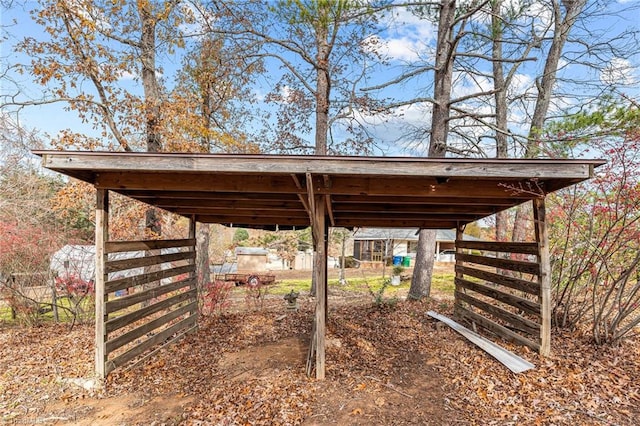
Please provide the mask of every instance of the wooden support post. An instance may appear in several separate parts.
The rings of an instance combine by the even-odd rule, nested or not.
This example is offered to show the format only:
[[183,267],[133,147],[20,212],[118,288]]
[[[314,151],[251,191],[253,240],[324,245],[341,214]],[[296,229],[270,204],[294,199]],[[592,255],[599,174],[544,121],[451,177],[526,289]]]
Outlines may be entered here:
[[105,248],[106,242],[108,241],[109,219],[109,194],[108,190],[102,189],[97,189],[96,208],[95,243],[95,373],[99,381],[103,381],[107,374],[107,357],[105,344],[107,336],[105,327],[105,323],[108,318],[105,312],[105,305],[109,296],[105,291],[105,283],[108,279],[108,275],[105,267],[108,255]]
[[540,274],[538,277],[538,282],[540,287],[539,300],[541,312],[540,345],[539,353],[546,356],[550,354],[551,326],[551,277],[548,235],[546,224],[546,219],[545,198],[541,198],[533,200],[534,210],[535,234],[538,247],[538,260],[540,267]]
[[326,227],[326,204],[320,195],[315,203],[315,210],[313,226],[315,253],[316,251],[314,270],[314,274],[316,282],[316,304],[315,321],[316,357],[315,361],[316,367],[316,378],[322,381],[325,377],[325,341],[327,310],[327,282]]
[[[459,225],[456,229],[455,252],[455,266],[456,264],[455,273],[455,277],[458,279],[463,279],[464,275],[460,272],[458,266],[462,266],[462,262],[459,255],[463,253],[462,249],[460,246],[459,242],[463,241],[464,225]],[[454,296],[454,316],[458,317],[457,307],[462,303],[458,298],[456,293]],[[458,280],[456,280],[455,288],[456,292],[461,291],[466,293],[466,289],[462,288],[457,284]]]
[[[195,289],[196,293],[196,302],[199,302],[199,299],[198,276],[196,257],[195,257],[189,261],[189,264],[193,266],[194,269],[189,275],[192,281],[190,288]],[[189,247],[189,251],[196,252],[197,248],[196,233],[196,221],[195,216],[192,216],[189,221],[188,236],[189,239],[193,239],[194,241],[193,245]],[[194,331],[198,329],[198,322],[199,310],[195,310],[197,311],[192,315],[196,315]],[[209,278],[210,272],[208,271],[202,271],[200,272],[207,275],[203,275]],[[210,265],[206,265],[207,269]]]

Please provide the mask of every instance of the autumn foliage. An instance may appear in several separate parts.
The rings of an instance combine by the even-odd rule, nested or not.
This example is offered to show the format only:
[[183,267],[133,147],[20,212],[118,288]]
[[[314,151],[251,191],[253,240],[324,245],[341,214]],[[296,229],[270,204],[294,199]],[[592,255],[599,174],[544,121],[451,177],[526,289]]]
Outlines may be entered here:
[[589,329],[595,343],[618,343],[626,336],[637,334],[637,326],[640,322],[640,133],[627,131],[622,138],[593,139],[591,148],[603,154],[609,163],[596,169],[596,177],[589,182],[572,188],[550,198],[549,220],[553,225],[550,229],[551,253],[554,290],[553,321],[557,327]]

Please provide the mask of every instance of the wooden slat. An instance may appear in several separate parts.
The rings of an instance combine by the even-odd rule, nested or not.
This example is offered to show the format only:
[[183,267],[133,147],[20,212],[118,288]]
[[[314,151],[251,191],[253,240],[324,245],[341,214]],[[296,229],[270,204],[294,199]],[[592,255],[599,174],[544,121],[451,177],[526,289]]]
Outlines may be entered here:
[[507,259],[494,258],[490,257],[466,254],[457,254],[457,258],[464,262],[468,262],[482,265],[495,267],[500,269],[504,269],[536,275],[540,275],[540,265],[536,263]]
[[164,315],[138,327],[106,342],[106,350],[107,354],[111,353],[117,349],[152,331],[169,322],[179,317],[195,310],[197,310],[197,302],[193,302],[191,303],[169,312]]
[[481,279],[492,283],[528,293],[534,295],[539,295],[539,284],[536,282],[527,281],[522,279],[507,276],[463,265],[455,265],[455,271],[465,275]]
[[193,325],[195,321],[195,317],[188,317],[148,339],[126,352],[114,358],[108,362],[111,371],[116,368],[125,364],[143,353],[157,344],[161,343],[180,331],[188,328]]
[[128,365],[123,371],[128,371],[136,367],[162,350],[168,346],[174,344],[188,334],[195,332],[198,330],[197,322],[194,316],[194,323],[196,324],[189,328],[185,328],[177,333],[175,336],[168,340],[166,340],[161,344],[155,346],[154,349],[146,353],[142,356],[138,357],[134,363]]
[[137,268],[146,266],[163,264],[164,263],[175,262],[195,258],[195,252],[183,252],[164,254],[152,256],[138,257],[133,258],[107,261],[106,265],[106,269],[108,273],[116,272],[124,270]]
[[538,255],[538,248],[535,242],[530,243],[526,242],[506,242],[484,241],[471,241],[463,240],[458,242],[456,246],[461,248],[491,251],[516,253]]
[[176,239],[174,240],[155,240],[133,241],[111,241],[106,243],[106,249],[107,253],[111,253],[133,251],[144,251],[157,249],[176,248],[188,246],[192,246],[195,244],[195,240],[191,239]]
[[458,305],[456,308],[456,315],[470,322],[474,322],[484,328],[507,340],[511,340],[522,345],[529,347],[535,351],[539,351],[540,344],[525,337],[497,323],[474,312],[468,310]]
[[194,265],[186,265],[177,267],[135,276],[118,279],[110,281],[106,284],[106,292],[111,293],[123,289],[137,286],[163,279],[170,278],[182,274],[189,273],[194,269]]
[[190,290],[189,292],[182,293],[141,309],[135,311],[109,320],[105,324],[106,333],[110,333],[147,316],[160,311],[181,302],[192,299],[192,300],[196,300],[197,294],[195,290]]
[[456,291],[454,296],[460,301],[465,302],[483,311],[511,324],[516,328],[538,339],[540,331],[540,325],[528,319],[491,304],[485,302],[463,293]]
[[494,299],[506,304],[514,307],[532,315],[540,316],[540,306],[538,303],[522,298],[518,296],[503,292],[494,288],[489,287],[485,285],[466,280],[465,279],[455,278],[454,280],[456,285],[476,292]]
[[189,278],[174,283],[163,285],[111,300],[106,303],[106,313],[108,314],[113,313],[144,301],[149,300],[193,284],[193,278]]

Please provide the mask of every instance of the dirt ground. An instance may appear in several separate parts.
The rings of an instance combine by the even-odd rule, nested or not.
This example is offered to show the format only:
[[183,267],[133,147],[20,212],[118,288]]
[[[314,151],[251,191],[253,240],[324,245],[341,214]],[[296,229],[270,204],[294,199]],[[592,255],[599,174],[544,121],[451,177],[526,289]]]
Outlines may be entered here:
[[314,300],[304,294],[298,312],[286,312],[281,299],[272,298],[260,309],[202,318],[200,329],[131,369],[114,371],[101,391],[91,388],[93,330],[91,326],[68,327],[51,324],[37,328],[18,328],[0,324],[0,424],[103,425],[243,425],[247,424],[362,425],[555,424],[633,425],[640,414],[640,344],[635,339],[618,348],[596,348],[577,334],[557,334],[554,338],[554,355],[544,358],[519,347],[502,344],[537,365],[534,370],[515,375],[444,325],[424,315],[429,308],[445,315],[451,315],[451,300],[433,298],[425,302],[401,302],[375,305],[368,294],[348,298],[338,289],[330,289],[325,381],[306,377],[305,366]]

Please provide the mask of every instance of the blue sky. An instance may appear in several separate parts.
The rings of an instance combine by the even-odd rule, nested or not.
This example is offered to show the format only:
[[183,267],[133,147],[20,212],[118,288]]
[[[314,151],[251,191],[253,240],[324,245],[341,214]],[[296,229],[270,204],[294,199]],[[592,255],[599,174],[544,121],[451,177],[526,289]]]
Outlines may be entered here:
[[[431,23],[405,12],[398,14],[385,31],[378,35],[380,51],[389,61],[390,66],[385,68],[379,76],[379,81],[383,81],[398,73],[402,64],[421,58],[430,58],[433,54],[435,30]],[[403,108],[390,116],[383,123],[382,118],[362,115],[370,124],[372,132],[378,137],[380,149],[376,154],[423,155],[426,145],[417,143],[397,142],[406,129],[430,121],[429,106],[417,105]],[[75,112],[64,111],[62,103],[50,105],[24,108],[19,117],[27,127],[35,128],[50,136],[54,136],[61,130],[70,128],[77,132],[92,134],[94,129],[80,121]],[[26,62],[30,59],[22,55],[16,56],[11,50],[12,44],[28,35],[39,38],[45,36],[41,28],[32,21],[27,12],[30,7],[35,7],[37,3],[27,2],[25,8],[17,7],[2,11],[2,23],[4,31],[11,37],[2,44],[1,58],[8,63]],[[635,63],[614,60],[609,79],[620,82],[624,80],[637,88],[625,88],[634,95],[638,93],[640,75]],[[611,31],[624,27],[640,25],[640,17],[637,8],[633,14],[597,21],[591,24]],[[413,96],[430,83],[428,75],[422,81],[386,89],[385,95],[399,98]],[[540,61],[522,69],[516,80],[523,91],[533,86],[533,74],[539,73]],[[31,82],[28,75],[13,75],[27,98],[39,99],[40,87]],[[458,95],[490,86],[490,80],[479,79],[472,85],[468,82],[459,84],[455,90]],[[179,58],[162,56],[168,79]],[[611,4],[611,9],[638,5],[638,0],[626,0]],[[135,80],[126,77],[121,80],[123,87],[140,90]],[[13,93],[15,88],[6,81],[2,81],[2,94]],[[523,112],[512,110],[514,125],[525,118]],[[258,97],[270,90],[266,85],[257,85],[254,89]],[[587,72],[574,67],[561,71],[566,74]],[[640,62],[637,55],[634,60]],[[14,18],[18,24],[13,24]]]

